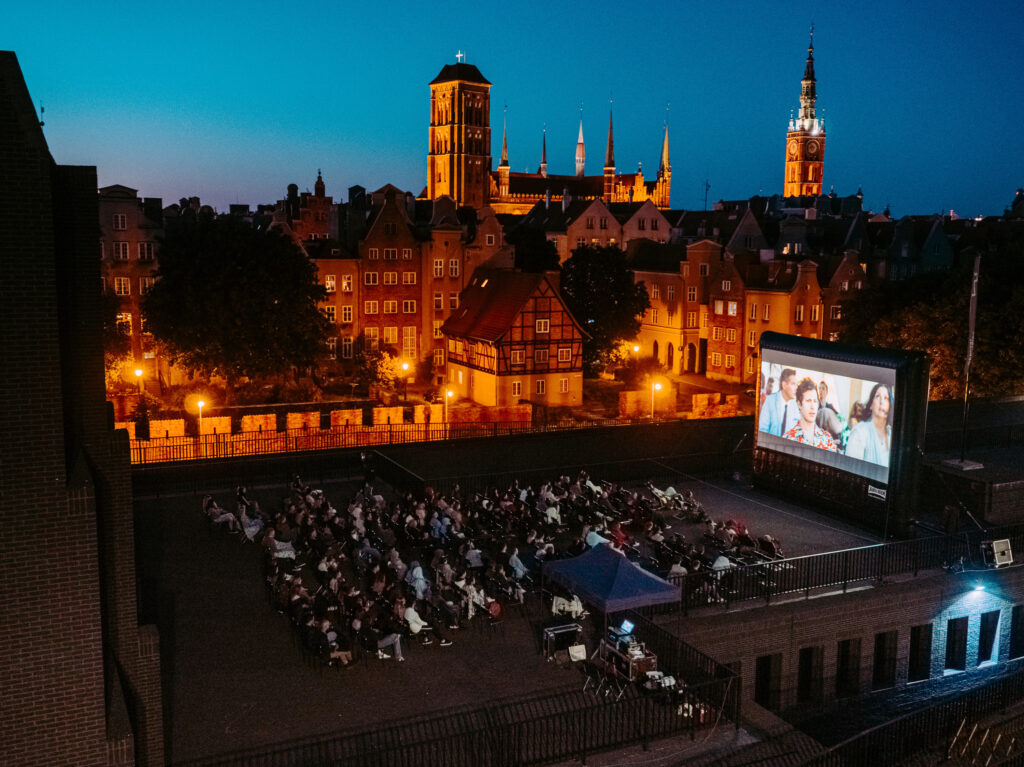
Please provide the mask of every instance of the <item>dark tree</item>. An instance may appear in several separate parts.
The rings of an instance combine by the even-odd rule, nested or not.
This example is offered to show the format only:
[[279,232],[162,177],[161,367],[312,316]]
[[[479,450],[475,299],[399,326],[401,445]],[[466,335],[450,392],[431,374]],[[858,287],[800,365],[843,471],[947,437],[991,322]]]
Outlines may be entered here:
[[121,298],[112,292],[106,291],[102,294],[101,303],[103,330],[104,364],[106,372],[109,376],[121,362],[127,358],[131,351],[131,341],[130,336],[126,329],[117,322],[117,316],[121,307]]
[[544,233],[540,228],[532,226],[519,226],[509,234],[508,239],[514,248],[516,268],[526,272],[540,272],[558,269],[559,265],[558,253],[554,243],[547,239]]
[[274,376],[309,367],[323,357],[329,324],[316,305],[327,294],[316,278],[316,268],[287,235],[277,230],[259,231],[236,217],[201,215],[194,220],[184,220],[168,230],[160,251],[156,283],[144,300],[143,311],[153,336],[165,345],[173,361],[208,374],[217,373],[232,381],[242,377]]
[[583,344],[584,370],[589,375],[596,375],[608,362],[611,353],[620,340],[633,338],[639,330],[643,314],[650,305],[647,289],[643,283],[634,283],[632,272],[628,269],[623,251],[615,247],[582,246],[573,251],[573,256],[562,265],[561,289],[568,307],[590,337]]

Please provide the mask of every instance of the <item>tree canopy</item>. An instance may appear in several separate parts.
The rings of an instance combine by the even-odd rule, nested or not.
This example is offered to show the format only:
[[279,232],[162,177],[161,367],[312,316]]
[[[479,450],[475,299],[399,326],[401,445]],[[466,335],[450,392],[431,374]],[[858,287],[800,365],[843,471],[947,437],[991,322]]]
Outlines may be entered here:
[[193,220],[185,219],[168,230],[159,252],[158,278],[142,304],[149,330],[166,348],[173,362],[210,374],[215,372],[228,378],[272,376],[313,365],[323,357],[329,324],[316,305],[327,293],[317,281],[316,267],[286,234],[276,230],[261,231],[234,217],[201,215]]
[[[890,348],[927,351],[930,358],[931,400],[956,399],[963,396],[968,330],[969,303],[973,268],[973,254],[965,252],[962,266],[948,272],[922,274],[900,282],[880,282],[869,286],[843,304],[844,329],[841,340]],[[993,397],[1024,394],[1024,348],[1019,341],[1024,332],[1024,250],[1018,245],[987,254],[982,258],[978,294],[974,354],[970,377],[972,396]]]
[[514,246],[516,268],[526,272],[541,272],[559,269],[559,256],[554,243],[547,239],[543,230],[534,226],[518,226],[508,234],[508,240]]
[[568,307],[589,335],[583,346],[584,370],[589,375],[593,375],[606,365],[619,340],[634,338],[640,329],[642,316],[650,305],[647,289],[643,283],[634,283],[633,276],[626,263],[624,251],[612,246],[582,246],[573,251],[573,255],[562,266],[561,289]]

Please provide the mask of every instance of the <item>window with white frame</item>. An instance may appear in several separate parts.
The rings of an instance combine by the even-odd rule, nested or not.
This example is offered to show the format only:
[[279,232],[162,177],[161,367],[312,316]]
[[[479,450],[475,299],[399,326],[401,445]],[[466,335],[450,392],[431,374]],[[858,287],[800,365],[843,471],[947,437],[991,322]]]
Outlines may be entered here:
[[138,257],[139,261],[144,261],[146,262],[154,260],[155,252],[155,246],[153,242],[149,241],[140,241],[138,244]]
[[720,315],[724,313],[724,300],[715,300],[713,303],[713,310],[715,314]]
[[558,356],[557,358],[559,362],[571,362],[571,347],[559,347],[558,350]]
[[433,351],[433,366],[436,368],[440,368],[444,366],[445,362],[445,352],[443,348],[435,348]]
[[726,331],[726,341],[730,343],[734,343],[736,341],[737,333],[735,328],[728,328]]
[[116,231],[123,231],[127,229],[126,216],[125,214],[117,213],[113,215],[113,229]]
[[459,385],[463,384],[464,376],[463,377],[463,372],[461,369],[457,371],[457,381]]
[[550,323],[549,319],[537,319],[535,322],[535,333],[549,333],[550,329]]
[[841,319],[842,314],[842,310],[841,305],[837,304],[830,307],[830,318],[833,320],[837,320]]
[[364,272],[364,284],[368,286],[374,286],[378,284],[378,272]]
[[542,395],[546,393],[546,382],[543,378],[536,381],[535,391],[537,395]]
[[652,231],[658,231],[659,227],[659,222],[657,218],[652,218],[650,221],[650,227]]
[[659,309],[652,309],[651,314],[651,323],[657,325],[659,322]]
[[687,315],[686,324],[688,328],[695,328],[697,325],[697,313],[692,311],[686,313]]
[[379,347],[379,328],[375,327],[366,327],[364,330],[364,334],[365,346],[367,351],[377,351]]
[[449,260],[449,276],[454,278],[459,276],[459,258],[453,258]]
[[712,341],[720,341],[722,337],[722,328],[718,326],[714,326],[710,329],[712,330]]
[[341,319],[342,323],[352,323],[353,319],[353,305],[345,305],[341,307]]
[[755,372],[755,360],[753,356],[749,356],[751,357],[747,357],[745,365],[747,375]]
[[403,326],[402,331],[402,355],[410,359],[414,359],[418,357],[417,348],[417,328],[414,326]]
[[379,260],[379,252],[378,248],[368,248],[368,258],[371,260]]
[[651,285],[651,299],[660,299],[660,286],[657,282]]
[[608,221],[607,217],[601,216],[599,222],[599,228],[603,230],[608,229]]
[[114,260],[125,261],[129,260],[129,243],[125,241],[116,241],[111,244],[113,245],[112,252],[112,256]]
[[756,331],[748,331],[747,345],[750,347],[755,347],[757,343],[757,335]]
[[849,289],[849,282],[844,280],[840,284],[840,291],[843,292],[847,292]]
[[439,320],[433,320],[433,338],[438,339],[443,337],[442,329],[443,321]]
[[812,304],[810,312],[810,322],[818,322],[820,317],[820,304]]
[[458,309],[459,305],[459,294],[456,292],[451,292],[449,295],[449,308],[452,310]]
[[341,355],[343,359],[351,359],[353,356],[353,339],[349,335],[341,338]]
[[443,310],[444,306],[444,297],[442,292],[435,292],[433,297],[434,299],[434,310]]
[[433,278],[444,278],[444,259],[434,259],[433,264]]
[[588,216],[586,219],[586,229],[590,230],[594,229],[595,222],[595,218],[592,216]]
[[698,274],[701,276],[707,276],[709,273],[709,263],[700,263],[698,267]]
[[762,317],[763,321],[769,321],[770,317],[770,304],[766,303],[763,308],[763,315]]
[[803,322],[804,316],[804,305],[800,304],[795,307],[794,316],[795,322],[799,323]]
[[389,260],[393,261],[398,259],[398,252],[397,248],[384,248],[384,260]]
[[387,271],[383,273],[383,284],[392,286],[397,285],[398,281],[398,273],[394,271]]
[[697,300],[697,289],[694,285],[687,288],[687,301],[693,302]]
[[725,357],[725,368],[734,368],[736,360],[735,355],[727,354]]
[[336,353],[337,347],[337,337],[329,337],[326,342],[327,352],[327,357],[331,360],[335,360],[337,355]]
[[709,321],[709,317],[707,312],[701,312],[701,324],[703,328],[707,328]]
[[376,315],[378,312],[378,301],[374,300],[365,300],[364,303],[364,314],[371,315]]
[[397,314],[398,308],[397,310],[398,304],[397,300],[385,300],[383,303],[383,314]]
[[395,326],[385,326],[383,329],[383,342],[386,344],[396,344],[398,339],[398,328]]
[[417,282],[417,273],[414,271],[404,271],[403,274],[403,280],[402,278],[403,285],[415,285]]
[[333,324],[336,322],[336,307],[333,305],[328,305],[323,308],[324,314],[328,321]]
[[548,362],[549,354],[548,349],[539,348],[534,350],[534,359],[535,363],[543,364]]
[[728,315],[733,316],[737,316],[738,312],[738,302],[734,301],[729,301],[727,304],[727,311]]
[[485,241],[486,245],[491,246],[495,244],[495,234],[487,234],[485,237]]
[[351,293],[353,290],[353,279],[352,275],[343,275],[341,282],[341,292]]
[[749,320],[757,320],[757,312],[758,308],[757,304],[753,302],[749,304]]
[[513,381],[511,390],[512,396],[516,397],[520,397],[522,394],[522,381]]
[[148,294],[155,282],[155,278],[150,276],[144,276],[139,279],[140,286],[139,295],[144,295]]
[[722,357],[721,353],[716,352],[711,355],[712,359],[711,360],[711,365],[714,367],[721,367]]
[[721,284],[723,292],[731,292],[731,280],[723,280]]
[[403,300],[403,314],[412,314],[416,313],[417,309],[417,304],[416,300]]
[[328,274],[324,276],[324,285],[326,292],[331,293],[336,292],[336,275],[332,274]]
[[566,376],[559,379],[559,389],[560,393],[564,394],[569,392],[569,380]]
[[521,349],[512,349],[510,352],[510,363],[513,365],[523,365],[525,362],[525,350]]
[[132,318],[130,312],[119,312],[116,316],[116,325],[119,332],[123,335],[128,336],[132,335]]
[[412,260],[412,248],[402,248],[402,260]]
[[114,277],[114,291],[116,295],[123,296],[128,296],[131,294],[130,285],[130,278],[126,277]]
[[666,287],[666,298],[669,302],[675,300],[675,292],[676,286],[673,284],[668,284]]

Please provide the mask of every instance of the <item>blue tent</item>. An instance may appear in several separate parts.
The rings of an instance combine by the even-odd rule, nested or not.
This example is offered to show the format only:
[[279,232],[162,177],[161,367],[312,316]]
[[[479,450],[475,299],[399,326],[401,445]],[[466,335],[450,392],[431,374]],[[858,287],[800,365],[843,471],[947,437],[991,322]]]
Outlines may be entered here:
[[545,563],[542,569],[542,576],[558,583],[606,615],[617,612],[658,604],[677,602],[681,599],[681,589],[633,563],[606,544],[599,544],[583,554],[573,558]]

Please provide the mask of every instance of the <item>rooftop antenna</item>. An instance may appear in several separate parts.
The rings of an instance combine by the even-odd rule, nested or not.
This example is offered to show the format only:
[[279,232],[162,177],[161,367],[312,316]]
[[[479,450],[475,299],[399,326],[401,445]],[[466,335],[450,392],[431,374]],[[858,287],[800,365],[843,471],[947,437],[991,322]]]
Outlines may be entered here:
[[706,176],[704,184],[704,211],[707,212],[707,207],[708,193],[711,187],[709,181]]
[[42,102],[40,102],[40,115],[39,124],[41,128],[45,125],[45,121],[43,120],[43,116],[45,112],[45,108]]

